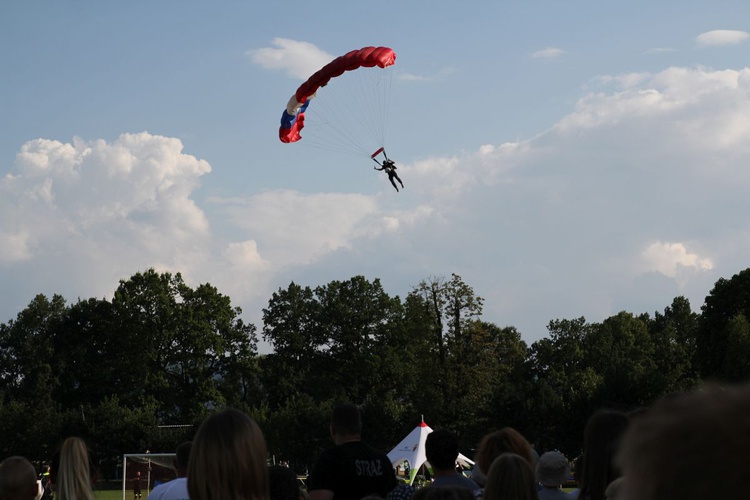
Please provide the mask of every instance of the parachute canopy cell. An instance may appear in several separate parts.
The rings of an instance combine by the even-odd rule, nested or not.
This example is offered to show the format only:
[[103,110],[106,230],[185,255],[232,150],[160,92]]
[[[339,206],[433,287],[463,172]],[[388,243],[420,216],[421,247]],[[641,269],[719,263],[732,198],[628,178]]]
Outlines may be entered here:
[[365,47],[358,50],[351,51],[333,60],[311,76],[300,86],[288,102],[281,119],[281,125],[279,129],[279,137],[282,142],[287,143],[295,142],[301,139],[300,132],[304,126],[304,115],[310,100],[314,97],[319,88],[325,86],[331,79],[339,76],[346,72],[365,67],[374,67],[385,68],[395,64],[396,54],[392,49],[387,47]]

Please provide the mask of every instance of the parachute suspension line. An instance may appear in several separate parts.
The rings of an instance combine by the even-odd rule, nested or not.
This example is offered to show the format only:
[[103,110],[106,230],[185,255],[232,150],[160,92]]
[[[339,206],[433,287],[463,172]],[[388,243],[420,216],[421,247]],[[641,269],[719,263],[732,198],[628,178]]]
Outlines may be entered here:
[[367,129],[374,140],[382,147],[385,137],[388,96],[389,83],[391,79],[391,75],[390,68],[386,68],[376,71],[360,71],[358,76],[363,82],[359,85],[363,92],[363,96],[361,101],[363,104],[363,115],[367,120]]
[[351,154],[369,156],[373,145],[384,146],[387,127],[388,102],[392,85],[392,74],[389,68],[363,68],[357,71],[351,71],[331,80],[327,86],[320,89],[315,97],[311,101],[306,113],[305,145]]

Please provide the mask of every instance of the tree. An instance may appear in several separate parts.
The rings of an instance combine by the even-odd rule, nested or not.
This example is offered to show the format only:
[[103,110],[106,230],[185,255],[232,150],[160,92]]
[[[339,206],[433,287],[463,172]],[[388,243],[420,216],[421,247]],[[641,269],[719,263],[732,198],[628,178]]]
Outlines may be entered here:
[[370,282],[360,275],[346,281],[334,281],[325,286],[316,288],[315,295],[320,304],[318,325],[325,339],[328,382],[341,389],[340,399],[361,404],[376,387],[386,391],[388,386],[396,385],[385,374],[387,369],[382,362],[384,350],[389,350],[390,340],[398,330],[403,313],[399,297],[391,298],[383,289],[379,279]]
[[727,366],[728,360],[750,355],[750,351],[746,351],[747,346],[740,339],[741,322],[750,317],[750,269],[745,269],[728,280],[723,278],[718,280],[704,302],[698,334],[695,361],[702,378],[723,380],[744,381],[750,378],[750,373],[743,374],[734,366]]
[[595,406],[592,401],[601,388],[604,378],[590,363],[586,351],[587,339],[593,327],[582,317],[571,320],[552,320],[548,325],[549,337],[535,342],[530,349],[531,378],[535,381],[528,393],[528,404],[524,412],[533,422],[529,435],[541,449],[559,448],[571,455],[579,453],[583,427]]
[[262,362],[263,382],[271,411],[275,411],[303,393],[313,394],[313,375],[317,373],[323,355],[322,351],[325,341],[322,329],[318,326],[320,305],[310,287],[301,287],[293,282],[284,290],[280,289],[271,296],[267,308],[263,308],[263,337],[273,348],[273,353],[265,356]]
[[731,383],[741,383],[750,379],[750,322],[744,314],[738,314],[727,323],[726,328],[726,339],[727,347],[725,357],[724,367],[721,373],[721,378]]
[[433,278],[423,281],[410,292],[410,310],[415,311],[417,318],[424,322],[421,326],[428,332],[428,338],[432,338],[431,355],[422,361],[421,378],[424,384],[431,384],[439,388],[438,401],[431,405],[435,413],[430,417],[436,425],[451,425],[462,417],[463,408],[460,402],[463,393],[464,375],[471,365],[466,361],[471,358],[472,342],[471,328],[473,324],[482,314],[483,299],[475,295],[473,289],[464,283],[460,276],[454,273],[449,282],[442,278]]
[[649,332],[654,344],[654,352],[653,359],[656,369],[654,373],[655,378],[654,385],[660,394],[685,391],[694,388],[698,382],[698,375],[693,363],[696,353],[696,345],[699,316],[691,310],[689,300],[681,296],[675,298],[670,306],[664,309],[664,313],[656,312],[653,321],[646,314],[641,317],[648,326]]
[[120,282],[112,303],[114,316],[119,332],[111,341],[110,347],[120,354],[117,373],[120,383],[133,389],[124,394],[123,404],[130,407],[154,405],[158,410],[158,417],[163,423],[190,422],[202,418],[211,409],[228,404],[248,404],[250,395],[257,392],[256,341],[254,325],[246,325],[239,317],[242,310],[232,307],[229,297],[222,295],[211,284],[203,284],[194,289],[185,284],[180,274],[157,273],[152,269]]
[[[293,452],[303,463],[321,450],[313,447],[327,445],[330,439],[327,433],[329,413],[336,403],[346,401],[359,405],[367,422],[366,429],[374,444],[389,441],[389,436],[397,435],[398,424],[411,410],[404,393],[413,383],[411,342],[404,324],[404,309],[398,297],[390,297],[383,289],[379,280],[369,281],[360,275],[345,281],[334,281],[314,289],[291,283],[287,289],[274,293],[264,311],[263,337],[274,347],[274,352],[263,359],[264,381],[273,414],[269,423],[270,439],[280,455],[287,456]],[[321,429],[299,429],[302,423],[308,425],[322,418]],[[291,432],[307,436],[302,441],[290,436]],[[292,421],[297,427],[288,427]]]
[[653,382],[655,369],[653,359],[654,347],[645,322],[624,311],[605,320],[600,324],[592,325],[592,330],[586,337],[585,343],[587,362],[602,378],[596,402],[598,407],[614,407],[625,409],[634,406],[649,405],[659,393]]
[[66,312],[65,300],[60,295],[54,295],[51,300],[43,295],[37,295],[26,308],[7,324],[0,324],[0,433],[3,437],[1,447],[4,456],[19,454],[36,461],[51,455],[66,417],[59,409],[55,399],[59,386],[59,377],[54,365],[55,353],[53,336]]
[[470,337],[470,342],[464,352],[461,379],[463,390],[457,403],[459,407],[460,434],[465,447],[475,447],[488,431],[510,425],[520,429],[524,428],[529,421],[522,409],[529,387],[526,361],[529,349],[514,326],[501,328],[494,324],[477,320],[469,324],[465,332]]

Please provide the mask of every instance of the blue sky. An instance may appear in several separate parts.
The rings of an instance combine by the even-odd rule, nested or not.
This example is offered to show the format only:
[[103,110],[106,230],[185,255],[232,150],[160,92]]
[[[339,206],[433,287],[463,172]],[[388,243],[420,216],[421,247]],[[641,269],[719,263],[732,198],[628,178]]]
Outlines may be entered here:
[[[744,1],[662,2],[541,1],[485,2],[419,1],[327,2],[324,8],[304,2],[154,2],[10,1],[0,6],[0,322],[14,318],[37,293],[60,293],[68,299],[111,296],[119,281],[147,268],[182,273],[191,286],[210,281],[242,308],[247,319],[261,328],[261,312],[272,292],[296,282],[311,287],[360,275],[381,280],[388,293],[404,297],[420,280],[457,273],[485,299],[485,321],[516,326],[528,343],[544,337],[549,320],[582,316],[597,322],[624,309],[636,313],[662,311],[676,295],[686,295],[697,311],[715,282],[747,268],[750,246],[747,193],[750,182],[750,3]],[[344,52],[372,45],[395,49],[387,133],[388,153],[396,160],[406,188],[397,194],[368,159],[299,144],[284,145],[277,138],[279,116],[305,73]]]

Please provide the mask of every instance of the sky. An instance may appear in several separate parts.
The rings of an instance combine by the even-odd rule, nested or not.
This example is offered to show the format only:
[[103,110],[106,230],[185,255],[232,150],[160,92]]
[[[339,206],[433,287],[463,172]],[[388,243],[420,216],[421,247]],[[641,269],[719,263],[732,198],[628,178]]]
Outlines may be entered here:
[[[12,320],[39,294],[60,294],[70,303],[93,297],[110,299],[119,282],[148,269],[181,274],[191,287],[210,282],[242,309],[244,319],[262,329],[262,311],[273,293],[294,283],[314,287],[360,275],[380,280],[386,292],[403,298],[422,281],[458,274],[484,301],[483,321],[516,327],[528,344],[545,337],[550,320],[582,317],[595,323],[624,310],[635,314],[661,312],[678,296],[686,296],[697,313],[718,278],[730,278],[750,264],[750,1],[677,1],[378,1],[282,2],[138,0],[104,2],[11,0],[0,3],[0,323]],[[406,188],[397,193],[368,157],[347,154],[304,140],[316,131],[312,116],[298,143],[284,144],[278,140],[279,119],[290,97],[307,77],[335,57],[366,46],[389,46],[398,54],[390,74],[385,141]],[[333,82],[311,101],[310,112],[324,99],[351,109]]]

